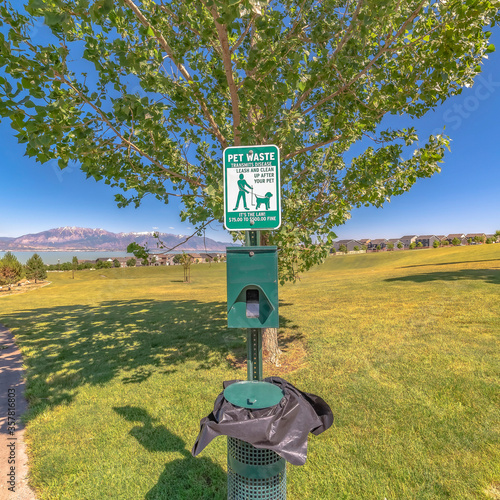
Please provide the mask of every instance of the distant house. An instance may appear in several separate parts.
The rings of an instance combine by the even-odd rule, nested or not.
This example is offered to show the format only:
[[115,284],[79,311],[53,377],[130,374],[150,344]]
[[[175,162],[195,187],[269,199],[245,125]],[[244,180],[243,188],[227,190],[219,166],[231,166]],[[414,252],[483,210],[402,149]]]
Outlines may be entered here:
[[383,238],[381,239],[372,239],[368,245],[368,249],[372,251],[374,251],[378,250],[379,245],[381,250],[385,250],[388,242],[388,240]]
[[210,263],[214,261],[215,260],[219,261],[222,258],[216,253],[200,253],[201,257],[203,258],[203,262],[207,262]]
[[[155,254],[150,256],[150,261],[151,265],[158,266],[165,266],[172,265],[174,256],[173,254],[165,253],[161,253],[159,254]],[[154,263],[152,257],[155,257],[156,261],[155,259]]]
[[437,236],[433,235],[420,235],[422,236],[418,236],[416,241],[418,245],[418,243],[422,243],[423,247],[428,247],[428,248],[432,247],[435,241],[440,241]]
[[369,239],[360,239],[359,242],[363,245],[367,247],[368,247],[369,244],[371,240]]
[[398,244],[401,243],[402,247],[401,249],[405,248],[403,242],[399,239],[395,238],[393,239],[388,239],[387,242],[388,245],[390,243],[394,245],[394,250],[400,250],[400,248],[398,248]]
[[407,235],[400,238],[400,239],[403,244],[405,248],[409,248],[411,243],[415,243],[417,239],[418,235]]
[[436,235],[437,239],[438,237],[439,242],[441,242],[447,239],[446,235]]
[[[132,257],[101,257],[96,259],[96,263],[100,261],[103,262],[110,262],[114,268],[114,261],[116,260],[120,263],[120,267],[127,267],[127,261]],[[138,259],[136,259],[136,264],[137,266]]]
[[454,234],[451,234],[447,235],[446,239],[448,240],[451,245],[454,239],[458,239],[460,241],[460,245],[464,245],[467,244],[467,239],[463,233],[458,233]]
[[468,233],[470,234],[466,234],[465,237],[467,240],[472,239],[472,243],[475,243],[475,238],[477,237],[481,238],[481,242],[483,242],[486,240],[486,236],[485,233]]
[[191,259],[191,262],[196,263],[204,262],[204,258],[200,254],[196,253],[188,253]]
[[346,247],[348,252],[354,251],[354,247],[358,247],[359,250],[361,250],[362,243],[358,240],[350,239],[345,239],[343,240],[338,240],[333,242],[333,249],[334,247],[336,251],[339,251],[339,248],[343,245]]

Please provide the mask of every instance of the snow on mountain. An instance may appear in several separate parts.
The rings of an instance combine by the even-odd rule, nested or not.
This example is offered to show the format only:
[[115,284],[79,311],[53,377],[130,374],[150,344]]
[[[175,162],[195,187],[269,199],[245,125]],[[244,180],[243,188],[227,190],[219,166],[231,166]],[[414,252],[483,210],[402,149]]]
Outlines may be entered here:
[[[60,227],[34,234],[29,234],[14,238],[0,238],[1,249],[14,251],[31,250],[58,250],[63,251],[70,250],[103,251],[107,250],[125,251],[128,245],[134,241],[141,245],[147,245],[150,250],[157,251],[163,250],[158,246],[158,240],[153,237],[154,232],[114,233],[99,228],[95,229],[75,227]],[[187,243],[176,248],[178,250],[217,251],[224,251],[228,243],[214,241],[209,238],[204,238],[194,235]],[[181,236],[161,232],[158,237],[167,249],[179,244]]]

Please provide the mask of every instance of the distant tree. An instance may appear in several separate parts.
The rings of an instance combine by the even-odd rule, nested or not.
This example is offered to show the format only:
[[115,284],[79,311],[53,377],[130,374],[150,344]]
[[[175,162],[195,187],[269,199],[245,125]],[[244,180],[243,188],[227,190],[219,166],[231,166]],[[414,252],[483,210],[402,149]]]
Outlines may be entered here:
[[389,251],[393,251],[394,249],[394,243],[391,242],[387,244],[387,248]]
[[403,245],[401,241],[400,240],[397,244],[397,248],[400,249],[404,248],[403,247]]
[[96,266],[95,264],[96,269],[102,269],[103,267],[103,263],[104,265],[103,261],[99,260],[97,261],[96,262]]
[[440,246],[440,242],[437,240],[436,239],[433,243],[433,248],[438,248]]
[[376,247],[376,250],[379,251],[381,250],[381,246],[379,243]]
[[484,243],[485,237],[480,235],[476,235],[475,237],[474,235],[474,241],[477,245],[478,244]]
[[72,277],[74,280],[74,276],[75,270],[79,269],[78,268],[78,258],[75,256],[73,256],[72,261]]
[[492,244],[493,242],[493,238],[487,238],[486,240],[486,244]]
[[348,252],[347,246],[342,244],[342,245],[339,246],[339,252],[347,254]]
[[42,280],[46,279],[47,275],[46,271],[46,267],[41,257],[36,253],[26,261],[25,268],[26,276],[29,280],[34,279],[36,284],[38,280]]
[[132,253],[136,259],[141,260],[143,266],[149,266],[149,259],[150,253],[148,248],[140,246],[138,243],[134,242],[127,245],[127,253]]
[[414,249],[416,248],[416,244],[415,242],[411,242],[409,246],[410,249]]
[[11,252],[7,252],[4,256],[0,261],[0,285],[9,285],[9,290],[11,289],[11,285],[18,282],[22,278],[23,272],[23,266],[19,262],[17,258]]
[[180,257],[180,262],[183,266],[184,274],[184,282],[189,283],[190,281],[190,271],[192,260],[190,255],[183,252],[181,256]]
[[470,245],[471,245],[473,241],[473,239],[472,238],[468,238],[467,242],[469,246]]
[[113,265],[115,268],[119,268],[121,265],[118,259],[114,259],[113,261]]
[[136,265],[136,260],[135,258],[132,258],[128,259],[126,263],[127,267],[135,267]]
[[364,251],[367,251],[367,246],[366,245],[362,245],[361,249]]
[[423,247],[423,243],[422,242],[418,242],[416,246],[417,248],[421,248]]
[[357,252],[358,250],[359,252],[359,246],[354,246],[353,250]]
[[335,254],[336,254],[336,250],[333,246],[330,250],[330,253]]
[[496,230],[495,232],[495,236],[496,242],[500,242],[500,230]]
[[449,245],[449,241],[447,240],[442,240],[440,243],[441,246],[447,246]]
[[452,240],[452,245],[455,246],[459,246],[461,243],[460,239],[456,237],[455,236]]

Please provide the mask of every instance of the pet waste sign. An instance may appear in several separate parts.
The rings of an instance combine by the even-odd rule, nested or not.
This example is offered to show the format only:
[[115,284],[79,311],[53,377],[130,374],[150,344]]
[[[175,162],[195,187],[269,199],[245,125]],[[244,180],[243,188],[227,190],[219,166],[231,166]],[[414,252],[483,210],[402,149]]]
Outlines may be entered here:
[[268,229],[278,229],[281,223],[280,159],[278,146],[273,145],[261,145],[257,146],[248,146],[228,147],[223,151],[224,174],[224,225],[226,229],[236,231]]

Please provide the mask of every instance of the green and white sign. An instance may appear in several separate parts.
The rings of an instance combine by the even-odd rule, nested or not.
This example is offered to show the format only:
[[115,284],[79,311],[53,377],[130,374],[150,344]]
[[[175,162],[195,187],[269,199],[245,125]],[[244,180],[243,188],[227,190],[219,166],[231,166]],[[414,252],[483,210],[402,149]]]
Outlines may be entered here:
[[237,231],[268,229],[277,229],[281,224],[280,160],[278,147],[273,145],[262,145],[258,146],[242,146],[226,148],[223,153],[224,173],[224,225],[226,229]]

